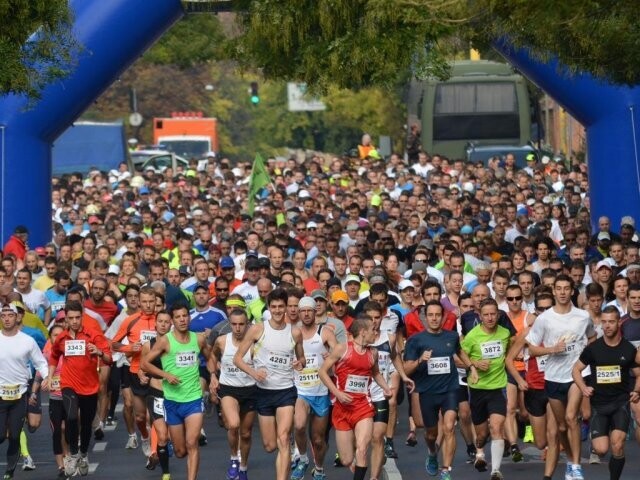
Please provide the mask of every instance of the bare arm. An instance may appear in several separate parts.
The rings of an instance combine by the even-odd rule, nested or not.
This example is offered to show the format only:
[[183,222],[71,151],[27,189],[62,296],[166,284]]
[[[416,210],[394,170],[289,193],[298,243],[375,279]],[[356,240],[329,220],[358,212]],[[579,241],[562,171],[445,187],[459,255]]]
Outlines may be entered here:
[[243,357],[247,353],[254,343],[256,341],[262,336],[264,326],[261,323],[252,325],[239,346],[233,359],[234,365],[257,381],[262,382],[267,377],[267,372],[263,370],[259,371],[251,367],[244,361]]
[[303,338],[301,330],[296,327],[292,327],[292,336],[295,341],[294,351],[297,359],[293,363],[293,367],[297,370],[301,370],[305,368],[306,364],[306,360],[304,352],[303,343]]
[[[324,361],[319,370],[319,378],[332,394],[343,403],[349,403],[351,399],[349,395],[339,390],[330,377],[328,372],[340,359],[344,354],[347,348],[346,344],[336,344],[335,348],[331,352],[329,356]],[[345,395],[348,397],[349,401],[342,401],[346,400]]]
[[147,355],[141,357],[141,368],[150,374],[164,379],[174,385],[180,383],[180,379],[173,375],[168,373],[152,364],[153,361],[170,350],[168,340],[164,337],[160,337],[155,343],[148,353]]
[[593,387],[588,387],[585,382],[583,376],[582,378],[581,372],[587,367],[579,359],[575,364],[572,370],[572,376],[575,383],[581,391],[584,396],[588,397],[592,396],[594,390]]
[[513,362],[520,353],[526,344],[525,335],[518,335],[508,350],[505,360],[505,366],[510,375],[516,380],[520,389],[524,391],[528,390],[528,384],[521,376],[515,367]]

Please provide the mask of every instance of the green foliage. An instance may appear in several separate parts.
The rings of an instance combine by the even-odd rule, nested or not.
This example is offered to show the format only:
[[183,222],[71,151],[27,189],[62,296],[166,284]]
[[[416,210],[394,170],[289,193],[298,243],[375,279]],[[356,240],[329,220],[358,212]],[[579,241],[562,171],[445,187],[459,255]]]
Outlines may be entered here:
[[[24,94],[32,99],[39,98],[41,89],[48,83],[65,75],[72,66],[71,60],[73,49],[77,47],[71,32],[71,12],[68,5],[68,0],[0,0],[0,17],[2,21],[0,28],[0,56],[3,64],[0,70],[0,93]],[[32,41],[26,42],[36,30],[38,34]]]

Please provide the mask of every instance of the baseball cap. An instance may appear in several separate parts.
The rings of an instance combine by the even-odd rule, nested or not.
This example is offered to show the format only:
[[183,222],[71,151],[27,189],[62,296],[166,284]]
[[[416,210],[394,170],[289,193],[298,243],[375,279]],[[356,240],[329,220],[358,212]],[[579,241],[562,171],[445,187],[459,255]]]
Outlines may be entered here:
[[372,285],[379,283],[385,283],[386,281],[384,276],[380,275],[372,275],[369,280],[369,284]]
[[99,218],[97,216],[93,215],[88,218],[88,224],[99,224],[101,223]]
[[197,284],[194,289],[194,293],[199,290],[204,290],[208,292],[210,290],[205,285],[201,284]]
[[313,228],[317,228],[318,227],[317,223],[313,221],[309,221],[306,226],[307,229]]
[[360,277],[359,277],[356,275],[350,274],[352,275],[347,275],[346,279],[345,280],[345,285],[349,283],[354,282],[360,284],[361,282]]
[[233,260],[230,256],[225,256],[221,258],[219,263],[220,267],[224,269],[229,268],[235,268],[235,264]]
[[403,279],[405,280],[401,280],[399,284],[399,291],[402,291],[408,288],[415,288],[414,283],[407,279]]
[[142,195],[148,195],[150,192],[148,188],[149,187],[143,186],[139,188],[139,194]]
[[635,221],[633,217],[629,216],[623,216],[621,220],[621,226],[629,225],[635,228]]
[[609,233],[605,232],[599,232],[597,236],[597,239],[598,241],[603,240],[611,240]]
[[426,273],[427,271],[427,267],[426,263],[422,262],[414,262],[412,265],[412,273],[422,272]]
[[259,267],[262,268],[270,268],[270,261],[268,258],[264,257],[260,257],[258,260]]
[[433,250],[434,246],[433,241],[432,239],[424,239],[420,241],[419,246],[427,248],[429,250]]
[[0,309],[1,310],[3,311],[8,310],[16,314],[18,314],[18,310],[16,306],[12,303],[4,303]]
[[14,232],[16,234],[28,234],[29,232],[27,228],[23,225],[19,225],[15,227]]
[[37,247],[33,250],[37,253],[38,256],[46,256],[46,251],[44,247]]
[[179,267],[179,274],[182,275],[190,276],[191,274],[191,268],[188,266],[187,266],[184,265]]
[[108,274],[119,275],[120,271],[120,269],[118,265],[110,265],[108,270]]
[[460,230],[460,233],[463,235],[468,235],[473,234],[473,227],[469,225],[463,225]]
[[258,259],[257,258],[252,256],[253,257],[248,257],[246,262],[245,265],[245,270],[256,270],[260,268],[260,263]]
[[345,291],[341,290],[337,290],[332,293],[331,298],[331,302],[334,303],[341,301],[348,303],[349,301],[348,297]]
[[311,292],[311,295],[312,299],[316,300],[320,300],[327,301],[326,295],[324,291],[320,289],[316,289]]
[[611,269],[611,266],[608,261],[604,260],[602,260],[598,262],[596,266],[596,271],[597,271],[601,268],[605,267],[609,269]]
[[632,270],[640,270],[640,263],[635,263],[635,262],[628,265],[626,271],[627,269],[627,273],[628,272]]
[[298,309],[309,308],[314,309],[315,311],[316,306],[316,302],[313,297],[308,296],[306,296],[301,298],[298,305]]

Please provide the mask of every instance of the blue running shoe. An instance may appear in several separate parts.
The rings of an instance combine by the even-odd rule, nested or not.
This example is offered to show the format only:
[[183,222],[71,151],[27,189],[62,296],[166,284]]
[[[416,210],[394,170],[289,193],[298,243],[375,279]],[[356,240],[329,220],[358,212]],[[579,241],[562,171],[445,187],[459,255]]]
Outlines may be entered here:
[[228,480],[238,480],[239,476],[239,463],[237,459],[231,459],[229,465],[229,467],[227,471],[226,478]]
[[428,475],[432,476],[436,476],[438,473],[439,464],[438,463],[437,455],[429,455],[426,462],[426,470]]

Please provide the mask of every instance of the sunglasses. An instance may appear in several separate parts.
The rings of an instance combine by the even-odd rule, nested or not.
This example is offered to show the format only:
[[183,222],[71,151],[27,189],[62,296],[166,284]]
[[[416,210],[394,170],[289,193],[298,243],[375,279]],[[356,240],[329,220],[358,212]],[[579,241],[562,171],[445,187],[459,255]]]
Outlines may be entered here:
[[506,297],[507,301],[522,301],[523,297],[521,296],[518,296],[514,297]]

